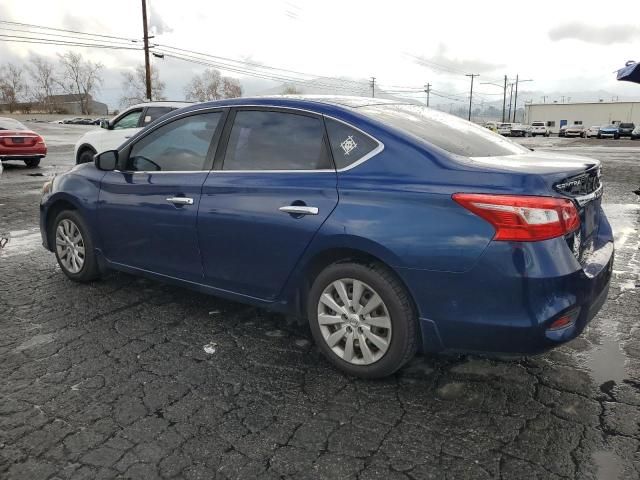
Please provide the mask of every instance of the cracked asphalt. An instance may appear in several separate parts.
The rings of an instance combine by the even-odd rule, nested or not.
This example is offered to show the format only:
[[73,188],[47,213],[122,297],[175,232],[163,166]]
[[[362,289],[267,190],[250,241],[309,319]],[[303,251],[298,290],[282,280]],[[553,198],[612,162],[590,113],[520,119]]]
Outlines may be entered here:
[[582,337],[546,355],[519,359],[494,359],[466,356],[418,357],[393,377],[380,381],[355,380],[332,369],[312,344],[309,330],[268,312],[116,272],[88,286],[75,284],[62,275],[52,255],[41,247],[37,228],[40,187],[46,178],[71,167],[72,142],[87,128],[33,123],[47,138],[51,153],[37,170],[7,165],[0,181],[0,232],[12,235],[0,258],[0,479],[184,478],[189,479],[309,478],[408,479],[533,479],[640,479],[640,198],[632,192],[640,187],[640,142],[604,140],[522,139],[529,146],[594,156],[603,160],[604,205],[616,233],[617,251],[614,278],[607,304]]

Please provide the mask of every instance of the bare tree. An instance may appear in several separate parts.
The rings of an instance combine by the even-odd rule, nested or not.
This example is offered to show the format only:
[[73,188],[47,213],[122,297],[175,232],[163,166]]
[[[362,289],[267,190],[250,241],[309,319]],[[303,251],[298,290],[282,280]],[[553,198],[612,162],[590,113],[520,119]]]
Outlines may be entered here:
[[62,68],[59,83],[62,88],[66,93],[77,95],[80,101],[82,114],[90,114],[90,99],[92,94],[96,92],[102,83],[101,73],[103,68],[101,63],[88,60],[85,61],[80,53],[68,51],[64,54],[58,54]]
[[215,100],[223,98],[232,98],[242,96],[242,90],[239,80],[229,77],[223,77],[218,70],[210,68],[205,70],[201,75],[195,75],[185,89],[185,95],[187,100],[196,101],[206,101]]
[[223,77],[223,98],[236,98],[242,96],[242,88],[240,83],[238,79],[233,78],[229,77]]
[[[146,73],[144,65],[138,65],[134,71],[129,71],[123,72],[122,88],[123,94],[120,100],[120,104],[125,107],[129,106],[136,103],[140,103],[147,101],[146,94]],[[151,80],[152,98],[154,101],[165,100],[164,94],[165,86],[165,82],[161,81],[159,77],[158,71],[152,68],[151,71]]]
[[291,84],[287,84],[283,87],[282,94],[285,95],[294,95],[303,93],[295,86],[296,85]]
[[56,107],[53,97],[57,90],[59,83],[55,73],[55,68],[54,64],[43,57],[33,56],[31,59],[31,64],[27,69],[31,78],[33,83],[32,88],[33,97],[40,106],[40,108],[48,113],[55,113]]
[[23,68],[17,65],[8,62],[4,67],[0,73],[0,97],[4,103],[9,107],[9,112],[13,112],[17,109],[20,102],[27,99],[28,87],[24,77]]

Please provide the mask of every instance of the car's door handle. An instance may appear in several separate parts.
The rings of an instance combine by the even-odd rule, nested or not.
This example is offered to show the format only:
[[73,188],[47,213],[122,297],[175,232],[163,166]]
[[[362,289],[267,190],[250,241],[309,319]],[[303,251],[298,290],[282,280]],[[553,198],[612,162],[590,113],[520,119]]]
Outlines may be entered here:
[[194,201],[193,198],[183,197],[170,197],[165,200],[176,205],[193,205]]
[[316,215],[319,213],[319,209],[316,207],[296,205],[291,205],[289,206],[283,206],[279,208],[279,212],[280,211],[291,214],[298,215]]

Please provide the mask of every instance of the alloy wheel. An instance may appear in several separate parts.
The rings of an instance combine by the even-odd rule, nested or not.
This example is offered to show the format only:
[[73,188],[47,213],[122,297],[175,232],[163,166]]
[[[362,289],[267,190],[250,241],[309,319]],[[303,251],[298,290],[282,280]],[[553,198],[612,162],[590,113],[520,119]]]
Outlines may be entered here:
[[384,356],[388,349],[391,341],[392,329],[391,317],[385,304],[380,296],[372,287],[361,281],[351,278],[343,278],[334,281],[325,288],[320,297],[317,310],[317,317],[321,333],[326,343],[338,357],[349,363],[357,365],[368,365],[376,362]]
[[77,274],[82,270],[85,260],[85,243],[79,228],[72,220],[66,218],[60,221],[56,229],[56,235],[55,239],[58,258],[63,267],[69,272],[73,274]]

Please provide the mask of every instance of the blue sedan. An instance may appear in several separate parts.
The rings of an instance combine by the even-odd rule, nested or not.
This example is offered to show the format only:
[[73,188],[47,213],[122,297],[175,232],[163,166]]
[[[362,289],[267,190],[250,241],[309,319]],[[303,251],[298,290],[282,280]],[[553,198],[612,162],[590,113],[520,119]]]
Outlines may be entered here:
[[587,158],[532,151],[479,126],[422,106],[361,97],[277,97],[218,101],[190,106],[163,116],[115,150],[97,154],[94,164],[82,164],[44,185],[40,227],[44,246],[55,254],[62,271],[72,280],[87,283],[112,268],[292,315],[308,323],[318,347],[335,366],[352,375],[370,378],[393,374],[417,352],[483,352],[531,354],[547,350],[577,337],[606,301],[614,252],[611,229],[601,207],[600,161]]

